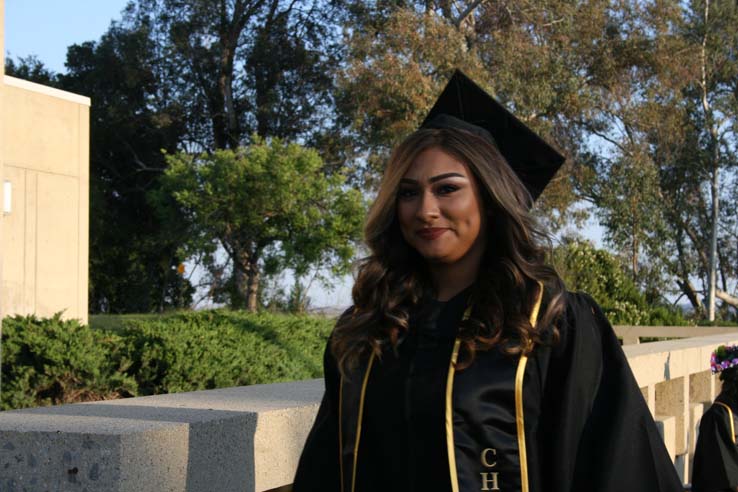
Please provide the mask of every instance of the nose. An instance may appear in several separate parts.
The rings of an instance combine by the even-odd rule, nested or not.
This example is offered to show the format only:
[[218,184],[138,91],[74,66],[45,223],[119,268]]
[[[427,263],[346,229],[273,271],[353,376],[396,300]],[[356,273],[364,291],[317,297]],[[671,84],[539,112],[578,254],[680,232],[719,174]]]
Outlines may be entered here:
[[422,194],[416,212],[416,216],[420,221],[425,222],[429,219],[439,218],[440,214],[437,198],[431,190],[425,190]]

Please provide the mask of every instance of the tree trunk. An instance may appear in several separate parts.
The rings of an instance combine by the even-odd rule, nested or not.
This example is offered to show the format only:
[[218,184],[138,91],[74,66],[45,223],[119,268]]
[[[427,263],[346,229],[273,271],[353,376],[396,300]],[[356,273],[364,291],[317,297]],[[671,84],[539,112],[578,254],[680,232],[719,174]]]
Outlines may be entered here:
[[633,281],[637,283],[638,273],[638,260],[639,242],[636,235],[634,234],[633,244],[632,249],[632,273]]
[[721,290],[717,290],[716,293],[716,297],[719,298],[729,305],[736,307],[738,307],[738,297],[733,296]]
[[235,291],[236,298],[231,300],[232,308],[239,308],[248,307],[249,264],[251,255],[243,251],[234,251],[233,257],[234,265],[234,272],[236,292]]
[[705,124],[711,136],[712,153],[711,158],[711,179],[712,220],[708,276],[708,321],[714,321],[715,317],[716,266],[717,260],[717,243],[719,208],[719,154],[717,130],[714,120],[714,115],[711,109],[708,94],[707,78],[706,74],[707,56],[706,52],[710,1],[706,0],[704,10],[704,24],[705,32],[702,40],[701,57],[701,92],[702,106],[705,117]]
[[[715,318],[716,276],[717,278],[717,241],[718,229],[719,207],[719,172],[717,160],[717,156],[714,156],[714,160],[712,172],[711,195],[712,193],[712,218],[711,233],[710,254],[708,304],[708,319],[713,322]],[[717,150],[717,143],[715,142],[715,147]]]
[[258,292],[260,281],[260,274],[258,266],[258,259],[256,255],[252,255],[249,261],[247,292],[246,301],[247,299],[247,308],[249,312],[256,312],[258,309]]
[[704,312],[704,307],[700,297],[689,280],[685,278],[686,279],[677,280],[678,285],[682,291],[687,297],[696,313],[700,315]]

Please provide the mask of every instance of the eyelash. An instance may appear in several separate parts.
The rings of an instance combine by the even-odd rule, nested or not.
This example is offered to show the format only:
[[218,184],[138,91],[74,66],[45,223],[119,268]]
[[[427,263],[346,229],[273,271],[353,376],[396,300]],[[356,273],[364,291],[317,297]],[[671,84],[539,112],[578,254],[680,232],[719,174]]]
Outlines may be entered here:
[[[440,186],[435,190],[438,194],[450,194],[460,189],[456,185],[445,184]],[[398,198],[402,199],[405,198],[409,198],[415,195],[418,192],[413,188],[405,188],[399,190],[398,194]],[[443,190],[447,191],[444,193]]]

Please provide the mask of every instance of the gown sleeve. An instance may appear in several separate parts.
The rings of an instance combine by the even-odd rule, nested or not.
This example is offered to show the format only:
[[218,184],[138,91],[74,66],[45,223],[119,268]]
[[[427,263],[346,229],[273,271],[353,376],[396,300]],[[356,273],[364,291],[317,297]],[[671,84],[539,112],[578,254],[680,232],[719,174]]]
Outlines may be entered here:
[[731,437],[731,429],[727,410],[717,405],[713,405],[703,416],[701,420],[694,458],[694,463],[692,485],[693,492],[708,492],[735,491],[738,484],[738,450]]
[[560,341],[551,352],[544,390],[540,435],[542,440],[540,457],[544,490],[560,492],[683,492],[683,487],[611,325],[595,301],[587,293],[568,293],[566,322],[562,328]]
[[[331,355],[329,338],[324,353],[324,373],[325,389],[314,424],[306,440],[298,465],[291,492],[340,492],[339,437],[338,433],[339,417],[339,396],[340,376],[335,358]],[[345,316],[351,311],[350,307],[341,317]]]

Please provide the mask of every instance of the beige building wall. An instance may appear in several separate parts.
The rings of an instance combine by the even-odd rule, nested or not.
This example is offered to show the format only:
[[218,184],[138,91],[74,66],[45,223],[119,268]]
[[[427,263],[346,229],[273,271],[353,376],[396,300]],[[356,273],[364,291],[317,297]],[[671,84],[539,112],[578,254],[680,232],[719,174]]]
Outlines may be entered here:
[[29,314],[48,316],[63,310],[65,318],[75,318],[87,322],[88,302],[89,152],[89,98],[84,97],[3,75],[1,88],[2,98],[1,138],[3,143],[0,158],[4,180],[11,185],[11,211],[2,215],[1,291],[2,315]]
[[[3,155],[4,144],[3,139],[3,118],[0,118],[0,279],[3,278],[2,264],[3,250],[4,245],[3,232],[4,216],[3,212],[4,198],[4,168],[3,164],[4,160]],[[0,0],[0,115],[4,114],[4,108],[3,104],[4,98],[2,81],[4,77],[4,57],[5,53],[4,42],[4,0]],[[0,294],[0,334],[2,330],[1,321],[5,313],[2,296]]]

